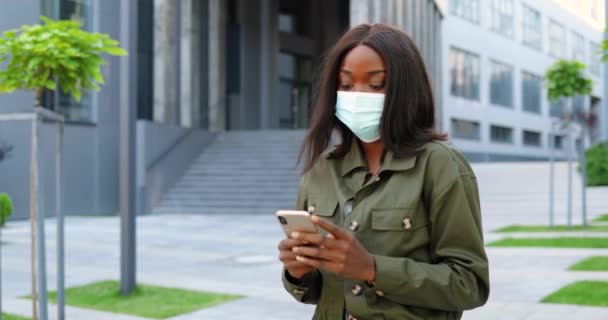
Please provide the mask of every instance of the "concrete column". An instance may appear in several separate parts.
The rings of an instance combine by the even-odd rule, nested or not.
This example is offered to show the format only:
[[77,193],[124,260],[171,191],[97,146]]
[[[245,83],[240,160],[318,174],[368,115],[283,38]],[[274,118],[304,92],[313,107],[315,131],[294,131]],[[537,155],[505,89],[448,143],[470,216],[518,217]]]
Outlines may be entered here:
[[278,0],[262,0],[260,8],[261,9],[260,34],[261,38],[260,59],[260,89],[261,93],[260,100],[260,126],[262,129],[275,128],[279,127],[278,110],[279,105],[278,96],[278,84],[279,80],[277,63],[278,59],[279,45],[278,17],[279,7]]
[[209,0],[209,131],[222,131],[226,129],[226,54],[225,50],[226,26],[226,12],[225,1],[221,0]]
[[177,84],[175,80],[180,67],[175,64],[178,59],[176,47],[177,45],[177,7],[180,3],[176,0],[154,0],[154,108],[154,120],[158,122],[169,124],[178,124],[177,113],[175,103],[177,101]]
[[182,0],[180,1],[182,15],[180,35],[180,75],[181,79],[180,84],[180,125],[186,127],[200,127],[201,120],[200,110],[201,96],[200,89],[202,75],[200,73],[201,56],[200,47],[201,18],[199,15],[201,2],[196,0]]

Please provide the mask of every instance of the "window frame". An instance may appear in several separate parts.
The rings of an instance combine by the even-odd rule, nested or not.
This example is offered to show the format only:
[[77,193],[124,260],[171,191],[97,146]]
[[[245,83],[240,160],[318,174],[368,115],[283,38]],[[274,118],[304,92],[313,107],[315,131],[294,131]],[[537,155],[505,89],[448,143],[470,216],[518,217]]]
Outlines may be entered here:
[[[495,106],[512,109],[514,108],[514,81],[515,79],[514,74],[515,69],[513,65],[494,59],[490,59],[490,69],[489,90],[489,101],[490,105]],[[493,83],[495,68],[498,67],[502,69],[501,76],[504,70],[509,70],[510,78],[510,93],[509,104],[503,104],[499,102],[494,101],[493,89],[494,85]],[[498,87],[505,88],[499,85]],[[504,92],[506,90],[499,90]]]
[[[481,60],[480,55],[458,47],[450,46],[448,54],[448,61],[450,77],[450,94],[451,96],[472,101],[481,101]],[[462,88],[466,87],[466,81],[472,79],[470,85],[470,95],[467,95],[467,90],[455,88],[454,81],[458,78],[463,78],[463,83]],[[462,68],[453,65],[453,59],[459,60],[460,54],[462,57]],[[467,65],[473,66],[470,77],[466,77],[467,72],[466,69]],[[456,75],[454,74],[454,70],[456,70]],[[466,58],[470,58],[468,62]],[[462,90],[462,94],[458,93]]]
[[[527,46],[536,50],[542,51],[543,45],[543,34],[542,19],[542,15],[540,11],[526,4],[522,4],[522,43]],[[536,14],[538,15],[538,46],[526,35],[530,34],[532,23],[527,19],[530,17],[529,13]]]
[[[490,22],[489,26],[490,30],[494,32],[510,39],[513,39],[515,35],[515,0],[490,0]],[[510,15],[510,29],[506,31],[502,29],[503,25],[503,20]],[[506,12],[508,8],[510,12]]]

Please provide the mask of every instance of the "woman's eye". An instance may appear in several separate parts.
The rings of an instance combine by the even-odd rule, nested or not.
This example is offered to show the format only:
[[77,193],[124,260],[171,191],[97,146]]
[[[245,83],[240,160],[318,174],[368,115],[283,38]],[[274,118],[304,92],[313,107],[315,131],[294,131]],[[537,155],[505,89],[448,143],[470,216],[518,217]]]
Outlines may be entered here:
[[352,86],[353,85],[347,84],[340,84],[339,86],[340,90],[350,90]]
[[381,90],[383,89],[385,85],[384,84],[376,85],[372,85],[374,84],[370,85],[371,88],[375,90]]

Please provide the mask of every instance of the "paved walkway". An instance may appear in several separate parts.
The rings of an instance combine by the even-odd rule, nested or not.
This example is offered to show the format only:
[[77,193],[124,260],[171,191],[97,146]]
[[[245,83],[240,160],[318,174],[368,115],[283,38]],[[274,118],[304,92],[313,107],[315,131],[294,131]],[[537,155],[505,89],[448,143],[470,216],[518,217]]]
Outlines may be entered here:
[[[246,317],[250,319],[310,319],[314,307],[297,303],[281,288],[280,275],[281,266],[276,259],[276,244],[283,236],[273,216],[269,214],[265,216],[204,215],[194,216],[170,215],[143,216],[138,219],[138,280],[143,283],[200,290],[216,291],[246,295],[245,299],[175,318],[182,320],[206,319],[228,320]],[[593,255],[608,255],[608,249],[492,248],[488,248],[492,286],[490,300],[486,306],[465,313],[465,320],[509,319],[515,320],[583,319],[588,320],[608,319],[608,308],[599,308],[537,303],[540,299],[563,286],[577,280],[608,280],[608,272],[571,272],[566,270],[571,264]],[[505,236],[489,233],[496,228],[517,223],[547,223],[546,198],[540,180],[545,181],[544,177],[535,175],[543,169],[540,165],[487,164],[474,166],[479,178],[487,242]],[[66,228],[67,254],[66,258],[67,286],[74,286],[101,280],[119,278],[119,221],[117,217],[68,217]],[[26,316],[30,315],[30,302],[14,298],[29,293],[29,225],[25,222],[11,222],[3,233],[2,280],[5,311]],[[138,319],[138,318],[68,307],[67,313],[70,320]],[[595,188],[589,191],[590,217],[608,212],[608,188]],[[47,220],[49,289],[55,289],[55,225],[53,219]],[[565,221],[565,210],[557,208],[557,221]],[[556,208],[564,204],[561,198]],[[605,233],[591,234],[606,237]]]

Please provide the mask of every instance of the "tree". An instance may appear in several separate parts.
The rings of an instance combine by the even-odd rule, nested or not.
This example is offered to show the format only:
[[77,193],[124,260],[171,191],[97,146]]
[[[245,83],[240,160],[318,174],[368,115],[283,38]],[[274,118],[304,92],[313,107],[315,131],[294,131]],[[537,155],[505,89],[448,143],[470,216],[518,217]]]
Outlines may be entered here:
[[[16,90],[35,91],[36,102],[35,107],[41,106],[45,90],[59,90],[72,96],[76,101],[80,101],[83,92],[98,90],[104,81],[100,68],[105,62],[103,55],[123,56],[128,53],[118,46],[118,41],[112,39],[109,35],[98,33],[90,33],[82,29],[82,23],[70,20],[55,21],[41,16],[42,24],[26,25],[18,29],[6,31],[0,38],[0,65],[6,63],[4,68],[0,70],[0,93],[9,93]],[[43,230],[44,218],[37,211],[38,196],[36,191],[31,191],[32,210],[30,216],[32,229],[41,235],[35,236],[33,231],[31,237],[33,248],[36,239],[40,240],[35,251],[39,254],[38,262],[40,282],[39,299],[36,293],[36,273],[35,262],[36,258],[32,254],[32,307],[33,319],[37,320],[37,310],[40,309],[41,318],[45,320],[47,311],[46,302],[46,280]],[[34,108],[34,118],[32,126],[32,168],[30,172],[31,190],[37,190],[38,182],[38,159],[37,155],[38,143],[37,137],[38,133],[37,127],[40,115],[46,115],[58,122],[57,157],[61,159],[63,128],[63,118],[41,108]],[[64,319],[63,238],[63,214],[59,200],[57,204],[58,252],[58,279],[57,294],[59,319]],[[61,181],[61,160],[56,162],[57,181]],[[55,192],[61,193],[62,188],[59,182]],[[34,307],[37,299],[39,302],[39,308]]]
[[99,90],[99,85],[105,83],[100,68],[105,61],[101,54],[118,55],[126,55],[126,51],[118,46],[118,41],[111,39],[107,34],[92,33],[82,30],[80,22],[69,20],[54,21],[45,17],[41,17],[43,24],[37,24],[32,26],[24,25],[20,29],[5,31],[0,39],[0,63],[8,61],[7,67],[0,71],[0,92],[10,92],[21,89],[35,91],[39,106],[44,89],[55,90],[58,86],[64,93],[72,95],[76,101],[80,101],[83,91]]
[[[586,185],[585,154],[584,149],[585,139],[593,122],[593,116],[589,113],[579,109],[577,113],[573,113],[571,101],[574,96],[584,96],[589,95],[592,91],[592,81],[584,75],[585,64],[575,60],[559,60],[550,67],[545,74],[545,79],[547,83],[548,92],[547,93],[549,100],[554,101],[565,100],[567,106],[566,111],[562,117],[560,126],[565,129],[568,137],[568,223],[569,227],[572,223],[572,167],[571,163],[572,157],[572,123],[577,122],[582,130],[582,140],[583,146],[579,158],[582,164],[583,198],[583,224],[586,225],[586,197],[585,193]],[[553,143],[551,140],[551,149]]]

